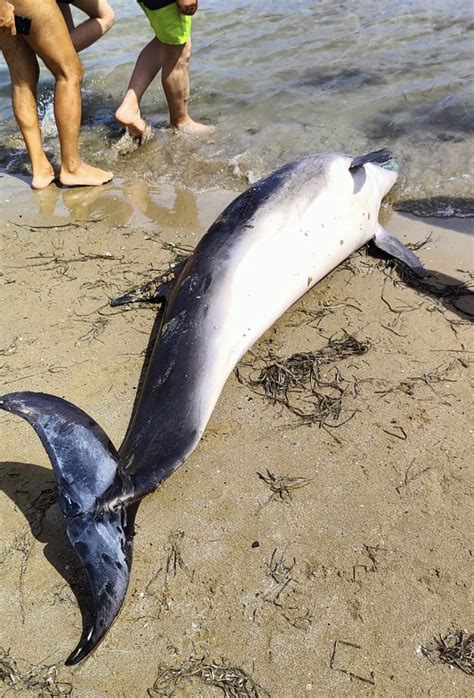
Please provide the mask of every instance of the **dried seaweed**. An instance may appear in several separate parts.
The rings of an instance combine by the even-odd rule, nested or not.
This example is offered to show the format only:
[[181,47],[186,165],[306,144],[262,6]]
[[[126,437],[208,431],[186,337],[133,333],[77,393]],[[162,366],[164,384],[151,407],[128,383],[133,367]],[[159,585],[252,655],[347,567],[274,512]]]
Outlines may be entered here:
[[124,256],[117,257],[108,252],[103,254],[93,253],[84,253],[79,247],[77,255],[67,259],[62,258],[55,254],[43,254],[26,257],[25,260],[40,260],[32,263],[19,266],[10,266],[7,268],[37,268],[42,267],[47,270],[51,270],[55,267],[61,267],[67,269],[70,264],[82,263],[96,260],[117,261],[124,261]]
[[394,386],[389,388],[375,391],[375,393],[384,396],[395,391],[399,391],[409,396],[414,396],[418,387],[425,386],[429,388],[435,395],[438,395],[433,386],[439,383],[457,382],[457,379],[448,378],[448,374],[458,365],[459,361],[455,359],[450,362],[441,364],[419,376],[414,376],[408,377]]
[[17,350],[17,343],[19,338],[15,336],[15,339],[10,342],[6,347],[0,349],[0,356],[5,356],[15,354]]
[[181,543],[185,535],[183,531],[178,530],[175,532],[170,534],[167,542],[165,546],[165,551],[167,552],[167,556],[165,578],[165,585],[167,582],[169,577],[174,577],[177,575],[178,569],[182,570],[191,581],[193,581],[194,575],[194,570],[190,571],[184,562],[181,552]]
[[465,632],[461,630],[451,632],[443,636],[435,637],[432,642],[425,646],[420,647],[421,653],[430,660],[433,664],[440,663],[447,664],[452,667],[456,667],[468,675],[474,676],[474,634]]
[[353,565],[352,570],[352,581],[360,583],[359,574],[363,572],[366,574],[371,573],[376,573],[379,567],[379,563],[378,559],[379,553],[387,553],[388,550],[377,545],[373,546],[367,544],[363,544],[363,547],[365,554],[370,560],[370,565],[362,563]]
[[[260,597],[263,602],[276,607],[282,618],[290,625],[296,629],[301,630],[307,630],[313,623],[315,618],[309,609],[302,607],[294,600],[299,597],[295,593],[298,580],[294,578],[293,571],[296,565],[296,559],[294,556],[290,563],[285,559],[285,553],[279,553],[276,547],[272,553],[270,561],[266,563],[268,569],[267,576],[271,578],[271,586]],[[258,609],[254,608],[254,620]]]
[[181,667],[164,669],[148,692],[148,696],[162,696],[168,698],[174,695],[178,685],[181,681],[196,678],[206,685],[216,687],[221,689],[225,698],[258,698],[269,697],[269,693],[255,682],[250,675],[237,667],[214,663],[207,663],[204,657],[198,658],[192,657],[187,664]]
[[423,475],[423,474],[431,469],[431,466],[427,466],[423,468],[417,470],[413,468],[416,458],[413,458],[411,462],[408,466],[405,472],[403,481],[397,486],[395,488],[398,494],[402,497],[402,493],[408,486],[413,480],[417,479]]
[[340,647],[360,650],[363,648],[356,644],[342,640],[335,640],[334,643],[329,665],[332,670],[338,671],[347,675],[352,679],[356,679],[362,682],[375,686],[374,674],[370,671],[370,678],[357,674],[353,671],[343,666],[336,666],[336,659]]
[[[100,314],[99,317],[92,321],[87,332],[86,332],[75,340],[75,345],[77,345],[81,342],[91,342],[95,340],[101,342],[100,336],[104,331],[109,321],[108,318]],[[86,322],[80,319],[75,322]]]
[[24,690],[34,691],[35,696],[42,697],[51,696],[60,697],[72,695],[73,688],[72,684],[64,682],[57,681],[57,669],[55,665],[49,665],[41,664],[37,666],[32,665],[22,660],[16,660],[10,655],[10,651],[0,647],[0,681],[7,687],[7,691],[11,690],[21,692],[24,696]]
[[315,352],[297,353],[283,359],[271,354],[261,369],[256,368],[258,361],[252,366],[253,370],[248,379],[244,379],[238,370],[238,378],[254,392],[269,399],[274,404],[281,404],[306,424],[317,423],[322,427],[338,427],[353,417],[354,412],[344,422],[340,422],[342,407],[342,400],[347,386],[336,368],[332,379],[323,379],[320,374],[320,366],[352,356],[366,354],[370,345],[345,332],[342,338],[331,338],[326,346]]
[[421,249],[426,245],[432,241],[432,233],[430,232],[424,240],[421,240],[415,243],[411,243],[409,242],[405,243],[405,246],[413,251],[417,251]]
[[25,230],[32,232],[35,230],[48,230],[66,228],[79,228],[83,226],[87,223],[97,223],[104,220],[103,216],[99,218],[84,219],[77,223],[71,222],[66,223],[62,224],[49,224],[35,225],[29,224],[25,225],[21,224],[16,221],[12,220],[8,220],[8,222]]
[[283,554],[277,554],[277,547],[273,551],[270,561],[268,564],[268,576],[270,576],[275,583],[275,586],[270,591],[265,594],[265,600],[269,600],[276,605],[279,597],[289,584],[291,584],[294,580],[290,573],[293,569],[296,563],[296,559],[294,557],[290,565],[288,565]]
[[[40,375],[49,373],[54,375],[63,371],[66,371],[68,367],[64,366],[59,366],[51,365],[46,369],[14,378],[6,380],[7,379],[3,379],[3,383],[6,385],[22,381]],[[82,364],[88,361],[83,361],[76,364]],[[29,369],[29,366],[24,367]]]
[[[323,303],[317,310],[311,310],[305,307],[304,303],[294,311],[295,315],[299,314],[305,316],[304,324],[312,327],[315,329],[319,329],[321,322],[326,316],[335,314],[336,310],[340,308],[350,308],[362,313],[362,309],[355,304],[357,300],[353,299],[354,303],[349,303],[347,298],[344,302],[331,304],[327,303]],[[295,327],[300,327],[300,322],[291,322],[288,326]]]
[[257,472],[258,477],[269,486],[272,493],[268,501],[278,498],[283,501],[291,500],[293,490],[299,489],[311,483],[311,479],[301,477],[279,476],[271,472],[267,468],[267,476],[260,474],[262,473]]
[[14,551],[20,553],[21,557],[18,592],[19,590],[19,602],[22,620],[22,624],[24,624],[26,617],[24,603],[24,580],[32,547],[32,541],[26,526],[23,531],[16,536],[10,547],[10,552]]
[[164,242],[161,248],[170,252],[174,255],[172,262],[173,265],[179,264],[183,262],[193,253],[194,249],[192,246],[183,245],[179,245],[171,242]]

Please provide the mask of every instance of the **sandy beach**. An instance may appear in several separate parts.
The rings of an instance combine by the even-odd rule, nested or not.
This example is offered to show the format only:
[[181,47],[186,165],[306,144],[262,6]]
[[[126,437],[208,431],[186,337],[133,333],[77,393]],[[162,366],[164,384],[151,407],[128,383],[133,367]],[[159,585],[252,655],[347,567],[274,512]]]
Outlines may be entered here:
[[[50,463],[34,431],[19,418],[0,413],[0,661],[1,695],[72,695],[90,698],[144,696],[219,697],[226,682],[229,696],[321,696],[471,696],[472,676],[437,659],[433,638],[472,629],[472,404],[470,388],[472,297],[468,292],[472,269],[471,219],[421,219],[383,209],[384,225],[406,243],[428,242],[417,252],[430,272],[425,288],[415,288],[395,266],[360,250],[288,311],[245,357],[227,383],[201,443],[183,467],[142,503],[138,513],[130,591],[117,621],[93,656],[72,669],[62,664],[81,636],[86,584],[66,537]],[[31,191],[26,181],[5,174],[0,178],[2,215],[0,243],[2,303],[0,362],[1,391],[33,390],[60,394],[90,413],[118,447],[126,429],[156,311],[151,307],[110,308],[108,300],[167,269],[176,256],[192,249],[219,212],[239,192],[219,190],[198,193],[168,185],[152,188],[143,180],[117,181],[101,189]],[[326,358],[319,367],[320,393],[329,400],[330,411],[305,420],[263,394],[260,370],[297,353],[321,352]],[[290,404],[313,414],[315,393],[290,394]],[[357,351],[342,356],[327,347],[353,337]]]

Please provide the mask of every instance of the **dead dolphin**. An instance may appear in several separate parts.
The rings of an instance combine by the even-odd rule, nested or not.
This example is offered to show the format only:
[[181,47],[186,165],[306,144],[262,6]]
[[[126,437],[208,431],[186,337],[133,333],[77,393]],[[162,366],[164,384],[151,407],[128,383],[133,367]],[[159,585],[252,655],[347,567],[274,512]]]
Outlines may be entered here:
[[[61,508],[67,520],[67,534],[89,578],[93,601],[93,622],[66,663],[74,664],[85,658],[99,643],[117,615],[126,594],[131,561],[133,521],[138,503],[187,459],[199,441],[228,376],[244,353],[294,302],[358,248],[373,239],[377,246],[406,263],[418,276],[424,273],[419,259],[377,223],[381,200],[396,181],[397,171],[387,149],[356,158],[334,153],[310,156],[291,163],[259,181],[232,202],[215,221],[171,283],[152,285],[154,298],[164,302],[163,315],[140,394],[124,441],[118,453],[103,430],[83,411],[59,397],[33,392],[15,392],[0,398],[0,407],[27,420],[37,432],[50,458],[58,483]],[[125,295],[119,303],[137,298],[134,293]]]

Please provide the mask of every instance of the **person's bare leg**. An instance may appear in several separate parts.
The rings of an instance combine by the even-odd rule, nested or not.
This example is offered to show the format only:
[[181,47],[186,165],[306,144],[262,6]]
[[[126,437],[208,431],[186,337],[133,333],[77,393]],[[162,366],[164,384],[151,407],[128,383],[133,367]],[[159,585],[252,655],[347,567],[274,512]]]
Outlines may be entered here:
[[69,32],[71,34],[75,27],[69,3],[58,2],[58,7],[62,14]]
[[61,183],[68,186],[91,185],[100,185],[112,179],[113,173],[91,166],[82,161],[79,154],[78,143],[81,114],[81,84],[83,72],[82,65],[73,46],[64,20],[54,0],[44,0],[40,3],[35,0],[15,0],[15,9],[18,14],[24,14],[32,19],[31,31],[26,41],[42,59],[55,78],[55,117],[57,125],[61,151],[61,168],[59,178]]
[[31,163],[33,176],[31,184],[33,188],[39,189],[47,187],[55,178],[55,172],[44,151],[42,144],[40,127],[38,118],[36,93],[39,74],[39,68],[35,53],[21,37],[14,37],[4,35],[0,36],[0,48],[3,53],[10,72],[12,88],[12,104],[14,113],[25,143]]
[[163,50],[162,84],[168,104],[170,119],[170,127],[193,133],[201,133],[212,132],[215,128],[194,121],[189,115],[188,109],[190,89],[189,80],[189,64],[191,52],[191,40],[182,45],[174,45],[162,44]]
[[107,0],[74,0],[73,5],[89,16],[89,18],[75,27],[69,5],[63,3],[59,3],[59,8],[63,15],[70,32],[72,42],[77,53],[88,47],[100,38],[112,27],[115,16],[114,12]]
[[141,118],[140,107],[141,100],[145,92],[158,73],[162,66],[163,56],[163,44],[156,38],[152,39],[141,52],[138,58],[129,83],[125,97],[115,113],[115,119],[127,128],[132,136],[140,137],[144,134],[146,127],[146,122]]

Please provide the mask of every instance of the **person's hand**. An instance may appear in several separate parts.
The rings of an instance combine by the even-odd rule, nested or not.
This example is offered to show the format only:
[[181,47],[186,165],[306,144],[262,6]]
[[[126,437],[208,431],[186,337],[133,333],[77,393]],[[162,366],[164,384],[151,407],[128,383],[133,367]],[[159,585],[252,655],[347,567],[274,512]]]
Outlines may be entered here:
[[1,33],[5,32],[10,35],[14,36],[16,33],[14,9],[13,5],[5,0],[0,0],[0,31]]
[[180,12],[186,15],[194,15],[198,8],[198,0],[176,0],[177,5]]

